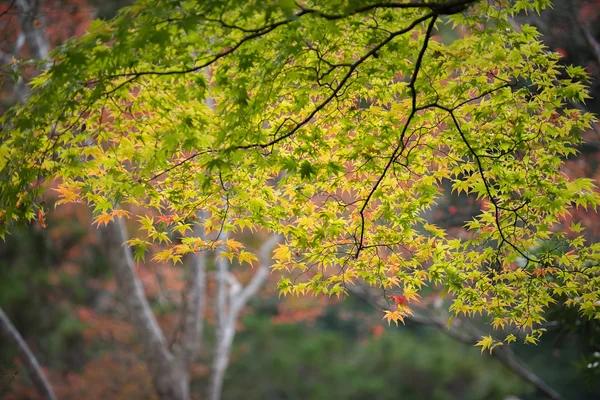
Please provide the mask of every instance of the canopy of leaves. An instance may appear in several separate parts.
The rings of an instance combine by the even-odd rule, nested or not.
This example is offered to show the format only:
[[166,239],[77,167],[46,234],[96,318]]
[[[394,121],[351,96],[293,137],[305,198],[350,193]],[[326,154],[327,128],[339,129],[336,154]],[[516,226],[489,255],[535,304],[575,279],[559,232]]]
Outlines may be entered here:
[[[523,9],[538,10],[549,5],[546,0],[491,1],[459,0],[378,2],[355,0],[302,1],[140,1],[107,23],[95,22],[86,36],[57,48],[52,54],[53,67],[32,81],[32,94],[27,104],[5,113],[0,140],[0,234],[5,234],[13,223],[41,216],[43,179],[60,178],[59,194],[64,202],[86,202],[93,208],[98,225],[129,214],[116,208],[130,203],[162,215],[140,217],[141,236],[130,240],[139,258],[152,241],[170,244],[156,258],[179,261],[185,254],[216,246],[193,236],[191,229],[201,209],[212,216],[202,222],[207,231],[263,229],[282,234],[286,242],[276,250],[274,268],[285,272],[279,286],[281,293],[343,294],[346,286],[359,280],[384,289],[398,289],[409,302],[424,285],[441,285],[453,298],[452,311],[456,314],[487,314],[495,327],[516,328],[531,343],[539,338],[544,309],[556,300],[577,307],[584,316],[598,318],[600,245],[586,245],[575,223],[567,234],[560,221],[574,207],[596,207],[600,199],[591,180],[572,180],[560,171],[561,162],[580,141],[579,132],[589,126],[592,117],[565,105],[586,100],[584,69],[559,66],[559,55],[548,51],[539,41],[535,29],[525,26],[517,33],[506,20]],[[470,193],[481,200],[482,211],[467,224],[468,235],[456,239],[423,218],[441,192],[441,181],[453,181],[453,191]],[[462,38],[446,43],[436,33],[445,24],[460,30]],[[397,323],[411,310],[404,303],[385,317]],[[251,263],[252,258],[236,244],[225,254]],[[492,339],[484,347],[498,346]]]

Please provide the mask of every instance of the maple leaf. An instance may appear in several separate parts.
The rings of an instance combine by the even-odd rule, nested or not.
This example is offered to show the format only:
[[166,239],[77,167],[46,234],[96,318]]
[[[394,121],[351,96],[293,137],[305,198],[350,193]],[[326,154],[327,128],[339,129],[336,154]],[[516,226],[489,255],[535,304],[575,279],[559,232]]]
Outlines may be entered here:
[[279,244],[277,248],[273,251],[273,257],[275,260],[282,261],[291,261],[291,253],[289,249],[286,245],[283,245]]
[[42,228],[46,228],[47,227],[45,219],[45,216],[43,210],[39,209],[41,210],[38,210],[38,219],[39,223]]
[[545,269],[541,268],[537,267],[539,268],[535,268],[532,272],[535,276],[539,278],[541,276],[545,276],[547,272]]
[[[237,43],[240,33],[223,26],[208,27],[202,19],[186,20],[186,27],[174,25],[156,35],[153,18],[131,18],[95,25],[85,43],[73,42],[60,66],[31,81],[36,94],[19,113],[9,113],[0,136],[0,165],[11,179],[0,179],[0,238],[12,227],[5,222],[37,219],[46,227],[42,205],[36,203],[42,176],[60,180],[58,203],[84,200],[95,210],[94,219],[99,226],[128,213],[112,210],[116,202],[137,205],[143,237],[134,249],[139,260],[153,243],[170,245],[172,252],[159,253],[159,260],[177,262],[188,252],[222,248],[225,259],[252,263],[253,257],[234,241],[216,240],[200,245],[192,241],[181,244],[199,207],[197,224],[204,224],[206,235],[227,225],[228,230],[275,231],[285,235],[286,244],[275,250],[273,269],[295,274],[293,282],[281,282],[280,293],[343,294],[343,284],[356,280],[401,293],[390,297],[388,323],[402,321],[420,299],[418,294],[430,279],[454,298],[451,309],[454,314],[495,313],[494,327],[530,327],[543,321],[542,310],[569,293],[563,304],[577,306],[586,317],[598,316],[596,268],[600,247],[586,245],[581,238],[566,237],[552,225],[569,221],[573,207],[595,208],[600,205],[600,196],[591,182],[565,179],[560,163],[574,151],[571,131],[585,131],[594,121],[592,115],[559,104],[586,100],[584,68],[563,66],[537,44],[532,26],[508,33],[510,41],[498,40],[498,29],[464,32],[457,47],[439,41],[433,34],[437,12],[417,17],[410,5],[381,19],[382,29],[414,22],[402,30],[408,45],[390,49],[389,39],[360,31],[347,42],[344,21],[378,21],[380,15],[368,15],[356,7],[332,21],[325,18],[282,19],[282,25],[301,25],[306,51],[329,23],[327,41],[340,44],[332,62],[366,73],[339,80],[333,94],[310,75],[264,67],[274,57],[286,57],[293,50],[284,27],[247,36],[247,46],[264,46],[249,62],[246,54],[228,48],[214,59],[212,43],[202,40],[203,35],[185,35],[186,30],[203,31],[223,43]],[[207,68],[226,60],[227,65],[243,65],[234,72],[240,84],[234,87],[226,80],[203,75],[169,81],[169,85],[156,84],[153,73],[123,83],[107,103],[94,90],[78,91],[82,82],[93,82],[138,63],[157,68],[156,48],[172,43],[171,62],[183,65],[189,61],[189,48],[208,59]],[[452,182],[452,193],[473,193],[477,215],[466,225],[465,240],[444,238],[450,231],[415,216],[434,205],[441,180]],[[471,284],[488,278],[479,267],[498,251],[491,242],[502,235],[498,204],[512,205],[518,197],[526,203],[532,229],[512,229],[511,246],[503,247],[501,257],[515,268],[497,271],[498,285],[509,281],[510,290],[488,290],[489,285]],[[414,65],[413,77],[427,75],[432,91],[453,101],[462,110],[413,105],[407,114],[405,101],[395,95],[403,84],[395,76],[412,72],[408,65],[399,68],[395,60],[421,60],[421,44],[432,47],[433,58],[444,58],[444,67],[424,59]],[[422,135],[410,158],[404,153],[408,175],[382,167],[378,153],[393,161],[398,150],[388,148],[397,141],[397,131],[386,127],[403,124],[405,129],[434,124],[449,116],[453,126],[440,126],[439,131],[464,131],[466,135]],[[209,116],[204,99],[209,84],[218,92],[233,98],[227,117]],[[554,267],[539,265],[541,269],[516,268],[517,260],[534,245],[537,260],[552,259]],[[32,126],[41,132],[74,131],[52,143],[52,160],[45,158],[47,135],[32,135]],[[517,1],[493,12],[500,20],[524,8],[540,8],[539,1],[532,5]],[[541,60],[528,70],[528,77],[507,84],[506,77],[520,76],[523,58]],[[475,22],[487,17],[487,6],[473,7],[464,20]],[[514,136],[535,127],[536,135],[524,135],[519,152],[511,151]],[[261,4],[241,4],[231,13],[261,13]],[[135,96],[135,117],[115,119]],[[157,2],[156,11],[166,15],[179,12],[167,2]],[[314,59],[299,56],[294,61],[299,69],[312,69]],[[265,157],[243,157],[241,149],[263,148]],[[556,239],[567,246],[559,254],[543,245]],[[290,16],[303,7],[286,0],[283,13]],[[480,164],[477,149],[492,149],[490,161]],[[343,265],[342,276],[335,276],[344,252],[357,250]],[[69,106],[56,125],[53,112],[60,104]],[[319,278],[297,280],[297,270],[309,275],[320,269]],[[486,46],[486,53],[459,51],[461,47]],[[206,8],[207,19],[219,18],[220,9]],[[378,246],[386,246],[389,256],[381,263]],[[565,272],[560,280],[542,279],[556,271]],[[139,49],[112,57],[120,46]],[[463,212],[451,204],[439,215]],[[477,82],[463,81],[459,75],[482,76]],[[337,7],[338,1],[324,0],[321,8]],[[518,312],[525,298],[532,313]],[[378,59],[379,68],[371,69],[369,57]],[[580,267],[591,268],[590,274],[575,274]],[[219,170],[220,188],[210,172]],[[525,340],[536,342],[539,329]],[[431,21],[423,38],[422,22]],[[134,47],[143,40],[156,46]],[[260,93],[266,81],[273,91]],[[196,129],[196,121],[212,129]],[[228,190],[228,182],[237,182],[235,190]],[[541,290],[531,293],[532,280]],[[39,157],[47,162],[30,167]],[[115,144],[109,153],[103,142]],[[155,125],[167,132],[157,136]],[[482,342],[490,351],[495,342]],[[532,97],[530,89],[546,95]],[[115,33],[107,43],[106,31]],[[572,78],[555,82],[563,74]],[[574,223],[572,233],[583,228]],[[362,123],[353,123],[359,112]],[[336,102],[340,94],[348,100]]]
[[388,325],[391,325],[392,320],[398,326],[399,326],[398,321],[401,321],[404,325],[404,317],[405,315],[400,311],[394,311],[384,310],[385,315],[384,315],[383,319],[388,321]]
[[238,254],[238,259],[240,263],[246,262],[251,265],[253,265],[253,261],[258,261],[258,258],[253,254],[249,252],[243,250]]
[[408,301],[406,297],[401,295],[391,295],[387,297],[390,298],[388,299],[394,300],[395,305],[397,306],[400,304],[404,306],[405,305],[409,302]]
[[131,213],[125,210],[122,209],[112,210],[112,216],[123,217],[125,217],[130,218],[128,217],[132,214]]
[[159,252],[154,255],[153,260],[158,261],[171,261],[175,264],[179,263],[177,262],[182,262],[181,260],[182,256],[173,254],[174,253],[173,249],[166,249],[164,250]]
[[56,205],[74,202],[78,202],[80,194],[76,189],[67,187],[67,186],[61,184],[58,188],[54,189],[54,191],[58,192],[60,199],[56,201]]
[[418,294],[416,289],[410,285],[408,285],[403,288],[403,295],[406,300],[418,302],[419,301],[420,295]]
[[490,353],[491,354],[494,348],[503,345],[503,343],[495,340],[490,336],[486,336],[482,336],[481,340],[474,345],[479,347],[480,345],[481,349],[482,354],[484,350],[488,349]]
[[228,262],[232,262],[235,255],[233,254],[235,253],[222,251],[220,253],[220,257],[223,259],[227,258],[230,261]]
[[111,213],[105,212],[95,217],[94,222],[98,227],[102,223],[106,226],[108,223],[114,221],[114,217]]
[[174,220],[174,217],[172,216],[165,215],[161,215],[157,220],[158,223],[165,223],[167,227],[168,226],[172,224]]
[[244,247],[243,244],[233,239],[227,239],[225,243],[225,245],[230,251],[234,252],[239,253],[240,249]]

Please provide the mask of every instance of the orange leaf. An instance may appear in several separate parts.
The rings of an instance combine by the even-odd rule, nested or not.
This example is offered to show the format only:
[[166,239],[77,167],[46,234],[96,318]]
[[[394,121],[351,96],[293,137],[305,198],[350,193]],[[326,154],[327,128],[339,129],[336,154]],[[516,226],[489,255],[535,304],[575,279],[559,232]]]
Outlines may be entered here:
[[105,226],[109,223],[107,222],[111,222],[114,220],[114,216],[112,214],[105,212],[96,217],[93,223],[96,223],[98,227],[102,222]]
[[66,203],[75,202],[79,202],[79,192],[76,188],[71,188],[61,184],[58,188],[54,189],[59,195],[59,199],[56,203],[57,205]]
[[130,214],[131,215],[128,211],[121,209],[115,209],[117,210],[113,210],[112,212],[113,218],[114,216],[121,217],[125,217],[129,218]]
[[47,227],[43,210],[39,209],[41,210],[38,210],[38,219],[39,223],[42,228],[46,228]]

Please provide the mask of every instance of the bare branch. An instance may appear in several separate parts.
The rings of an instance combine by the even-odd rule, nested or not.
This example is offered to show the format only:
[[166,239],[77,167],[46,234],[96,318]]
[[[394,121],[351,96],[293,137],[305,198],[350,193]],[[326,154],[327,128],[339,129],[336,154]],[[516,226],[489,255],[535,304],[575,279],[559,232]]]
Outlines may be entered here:
[[17,350],[20,360],[27,371],[36,389],[43,398],[50,400],[55,400],[56,398],[54,393],[37,360],[24,340],[0,307],[0,336],[4,338],[6,342]]
[[[534,385],[538,391],[553,400],[560,400],[564,398],[541,378],[528,368],[526,364],[507,346],[499,346],[494,349],[491,355],[520,377]],[[475,328],[471,328],[469,333],[463,329],[459,329],[456,323],[452,325],[448,326],[446,319],[437,317],[427,317],[416,314],[412,316],[405,317],[412,322],[418,324],[435,327],[445,334],[460,342],[472,346],[481,338],[482,333],[475,330]],[[385,302],[380,300],[375,296],[364,286],[357,285],[347,287],[349,292],[373,307],[380,310],[390,310],[390,305]]]

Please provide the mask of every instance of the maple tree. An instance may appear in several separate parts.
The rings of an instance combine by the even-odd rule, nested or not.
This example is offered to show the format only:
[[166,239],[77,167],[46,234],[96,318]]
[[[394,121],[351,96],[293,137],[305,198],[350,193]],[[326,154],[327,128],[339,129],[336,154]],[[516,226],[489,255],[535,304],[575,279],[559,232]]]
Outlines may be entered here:
[[[207,390],[208,399],[218,399],[221,395],[223,382],[239,317],[248,301],[254,296],[268,277],[268,264],[262,264],[252,272],[250,279],[238,278],[230,269],[231,254],[223,252],[223,257],[217,264],[218,273],[210,278],[207,272],[207,257],[205,252],[196,251],[187,270],[177,269],[178,279],[164,281],[169,289],[181,291],[181,298],[174,301],[165,299],[160,287],[167,271],[156,271],[156,279],[159,285],[159,302],[179,306],[179,322],[170,321],[171,327],[162,325],[150,306],[151,289],[144,274],[133,263],[129,249],[120,246],[127,236],[125,225],[116,224],[105,226],[117,216],[129,216],[129,211],[115,209],[110,215],[106,213],[96,218],[101,248],[107,257],[116,276],[117,290],[122,297],[143,349],[152,384],[161,398],[188,398],[193,378],[198,378],[200,350],[204,348],[203,334],[205,319],[209,319],[212,307],[216,316],[211,365]],[[34,1],[21,0],[9,3],[0,15],[9,19],[18,17],[20,26],[11,25],[10,33],[19,32],[13,55],[18,55],[21,50],[31,51],[38,60],[46,60],[56,30],[46,24],[56,23],[50,16],[63,13],[54,13],[49,4]],[[53,387],[61,397],[77,396],[76,391],[69,389],[74,386],[93,386],[99,376],[85,372],[80,380],[61,380],[52,375],[50,387],[43,371],[20,335],[7,318],[1,318],[0,328],[14,348],[19,350],[21,360],[41,396],[54,398]],[[132,333],[123,324],[97,314],[92,310],[85,308],[74,312],[76,319],[87,325],[96,325],[95,319],[105,328],[111,326],[122,340]],[[250,263],[258,260],[253,254],[239,249],[242,245],[234,239],[226,239],[227,247],[240,255],[237,259]],[[28,91],[23,77],[18,77],[11,91],[21,100],[27,97]],[[269,250],[278,236],[273,236],[261,246],[262,259],[269,259]],[[65,272],[70,275],[81,273],[79,266],[64,259]],[[209,283],[216,282],[216,304],[208,304]],[[46,229],[46,213],[40,208],[37,214],[39,228]],[[55,272],[48,277],[53,286],[60,283],[61,279]],[[158,221],[169,225],[174,221],[171,216],[161,215]],[[32,391],[25,388],[16,391],[20,397]],[[57,230],[52,229],[44,233],[56,239]],[[174,329],[173,336],[167,344],[167,331]],[[181,278],[187,272],[187,285],[181,284]],[[52,196],[46,196],[45,201],[54,203]],[[77,6],[71,3],[69,10],[77,10]],[[58,203],[69,202],[70,198],[63,198]],[[49,64],[42,61],[41,68],[47,68]],[[31,77],[35,72],[28,69],[27,76]],[[202,238],[203,229],[198,226],[198,232]],[[41,65],[30,61],[29,66]],[[88,220],[87,215],[77,219]],[[149,378],[142,374],[139,379]],[[61,335],[59,331],[51,334]]]
[[[287,275],[277,284],[281,293],[343,295],[355,281],[402,293],[385,318],[401,322],[425,285],[440,285],[452,296],[451,311],[457,315],[486,314],[494,327],[511,328],[503,342],[515,341],[520,334],[526,342],[536,343],[543,331],[544,311],[554,301],[577,307],[585,318],[598,318],[599,244],[585,244],[579,223],[563,224],[573,207],[595,208],[600,200],[591,179],[570,179],[559,170],[564,158],[572,154],[593,117],[566,104],[586,100],[584,68],[559,65],[560,54],[549,52],[529,25],[516,32],[506,19],[522,10],[538,11],[550,4],[545,0],[492,1],[380,2],[331,0],[326,2],[137,2],[109,22],[93,22],[88,34],[53,50],[49,70],[31,81],[32,92],[26,105],[9,110],[3,117],[0,144],[0,235],[8,232],[13,223],[46,215],[41,197],[44,179],[59,178],[61,202],[85,202],[92,207],[99,225],[130,215],[126,207],[155,211],[138,217],[142,234],[127,241],[141,260],[154,242],[168,245],[153,258],[178,263],[185,255],[225,247],[221,257],[251,264],[256,257],[234,240],[210,240],[194,235],[191,228],[199,222],[207,233],[260,229],[283,235],[286,241],[275,250],[275,268]],[[468,238],[457,238],[424,219],[423,213],[435,203],[447,181],[455,192],[472,194],[480,200],[481,211],[466,223]],[[464,32],[460,39],[445,42],[437,33],[450,23]],[[486,336],[478,344],[490,350],[503,343]],[[15,64],[23,72],[30,63]]]

